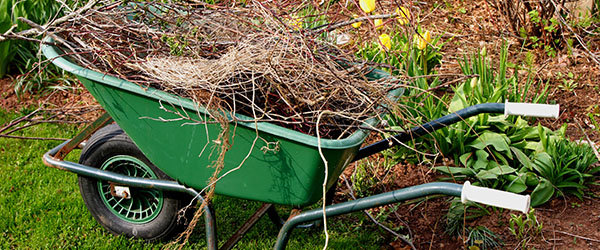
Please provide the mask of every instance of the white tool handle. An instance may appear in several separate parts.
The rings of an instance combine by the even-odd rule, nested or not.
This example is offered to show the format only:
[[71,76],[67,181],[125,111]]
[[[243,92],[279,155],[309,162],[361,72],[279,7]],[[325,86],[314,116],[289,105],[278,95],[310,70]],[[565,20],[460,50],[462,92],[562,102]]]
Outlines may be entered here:
[[558,118],[559,114],[559,104],[552,105],[548,104],[521,103],[517,103],[505,102],[505,110],[504,115],[516,115],[536,117]]
[[469,181],[464,183],[461,195],[461,201],[464,203],[468,201],[471,201],[484,204],[518,211],[525,213],[529,212],[530,204],[530,195],[521,195],[509,192],[503,191],[487,188],[475,186],[471,185]]

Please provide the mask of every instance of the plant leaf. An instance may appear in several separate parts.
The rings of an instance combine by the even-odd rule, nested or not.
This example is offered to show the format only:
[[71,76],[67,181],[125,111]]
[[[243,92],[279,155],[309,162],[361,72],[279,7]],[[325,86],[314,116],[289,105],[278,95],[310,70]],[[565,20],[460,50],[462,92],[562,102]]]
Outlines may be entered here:
[[522,151],[517,148],[511,146],[510,148],[516,156],[517,160],[524,166],[528,169],[531,170],[533,170],[533,163],[529,158],[529,157],[522,152]]
[[470,158],[470,157],[473,153],[471,152],[467,152],[469,153],[466,153],[460,156],[459,159],[460,161],[463,165],[468,167],[467,163]]
[[436,170],[446,174],[461,174],[471,176],[472,176],[476,173],[474,171],[468,168],[460,167],[459,167],[439,166],[433,168],[436,169]]
[[548,153],[544,152],[539,153],[535,154],[535,158],[534,162],[533,167],[539,174],[545,177],[547,177],[551,175],[552,171],[555,166],[554,165],[551,157]]
[[527,189],[527,185],[525,183],[526,176],[524,175],[519,176],[510,174],[512,175],[506,175],[507,179],[510,181],[505,190],[511,192],[515,193],[519,193],[523,192]]
[[459,110],[463,109],[468,106],[465,95],[464,91],[464,87],[464,83],[460,85],[454,90],[455,94],[453,98],[449,105],[448,112],[453,113]]
[[547,180],[545,178],[541,178],[539,183],[536,187],[531,194],[531,206],[533,207],[541,205],[547,202],[554,194],[555,190],[551,183]]
[[476,177],[480,179],[497,179],[498,176],[513,173],[517,171],[513,168],[512,168],[508,166],[502,165],[493,168],[489,170],[484,170],[477,173]]
[[509,140],[507,136],[493,132],[485,131],[482,135],[475,139],[469,146],[478,149],[482,149],[487,146],[492,145],[496,151],[504,151],[509,152]]

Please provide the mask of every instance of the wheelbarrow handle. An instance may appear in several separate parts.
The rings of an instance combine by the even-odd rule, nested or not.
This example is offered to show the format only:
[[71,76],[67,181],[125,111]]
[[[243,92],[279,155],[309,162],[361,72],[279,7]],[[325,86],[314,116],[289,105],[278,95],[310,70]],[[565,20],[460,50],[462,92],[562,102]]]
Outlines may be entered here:
[[413,128],[406,132],[403,132],[391,137],[385,139],[364,147],[359,150],[353,161],[356,161],[366,157],[398,145],[403,142],[428,134],[436,130],[461,121],[473,116],[484,113],[492,113],[510,115],[519,115],[537,117],[552,117],[557,118],[559,113],[559,105],[538,104],[524,103],[508,103],[489,103],[479,104],[462,109],[456,112]]
[[517,115],[535,117],[558,118],[559,114],[559,104],[553,105],[546,104],[524,103],[516,103],[506,102],[504,112],[505,115]]
[[530,195],[521,195],[509,192],[488,188],[475,186],[471,185],[469,181],[466,181],[463,185],[461,196],[461,201],[464,203],[471,201],[484,204],[508,209],[512,210],[519,211],[526,214],[530,208]]

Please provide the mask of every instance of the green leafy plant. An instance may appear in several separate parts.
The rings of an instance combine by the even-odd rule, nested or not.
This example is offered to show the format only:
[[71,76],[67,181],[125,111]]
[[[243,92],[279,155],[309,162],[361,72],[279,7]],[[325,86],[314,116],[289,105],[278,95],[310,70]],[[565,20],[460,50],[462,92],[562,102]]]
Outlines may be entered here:
[[[385,116],[388,122],[389,128],[398,131],[405,130],[429,120],[440,117],[445,114],[447,96],[437,96],[430,92],[430,89],[434,89],[440,85],[439,79],[435,77],[428,77],[427,74],[436,74],[435,69],[439,64],[441,59],[441,55],[436,48],[442,47],[447,41],[442,43],[439,37],[434,37],[423,49],[419,49],[416,43],[418,39],[408,37],[406,33],[402,32],[398,32],[391,35],[391,47],[388,51],[384,51],[381,47],[378,42],[367,42],[356,54],[358,56],[386,67],[393,74],[413,77],[411,84],[411,88],[407,88],[404,96],[400,97],[399,103],[403,103],[391,114]],[[394,151],[388,151],[383,154],[389,156],[397,160],[414,159],[423,159],[409,148]],[[425,148],[431,151],[435,149],[433,143],[426,142]],[[414,148],[414,142],[407,143],[410,148]]]
[[528,10],[521,20],[521,18],[512,18],[513,20],[520,19],[522,24],[518,29],[519,35],[523,38],[524,44],[530,48],[539,49],[543,49],[549,57],[554,57],[557,53],[557,49],[562,49],[563,44],[560,36],[561,26],[558,20],[554,15],[554,9],[547,3],[542,3],[545,1],[540,1],[541,8],[537,8],[529,4],[522,8]]
[[364,161],[357,164],[354,172],[350,178],[353,184],[353,189],[357,197],[363,197],[374,194],[372,188],[377,186],[379,182],[376,177],[378,172],[382,169],[387,170],[392,166],[389,161],[385,161],[381,164],[382,163],[376,163],[369,161]]
[[600,123],[598,122],[600,117],[600,105],[593,105],[589,107],[588,108],[588,116],[590,120],[593,125],[595,130],[600,132]]
[[533,167],[538,175],[549,181],[553,186],[553,190],[557,191],[559,195],[570,194],[574,195],[581,199],[583,198],[583,191],[592,181],[593,174],[600,172],[600,167],[592,167],[598,160],[590,147],[583,144],[579,144],[565,140],[552,141],[548,138],[542,142],[545,149],[544,152],[539,152],[535,154]]
[[490,214],[483,206],[475,203],[469,202],[466,204],[462,203],[459,198],[454,198],[446,215],[445,216],[446,222],[445,233],[452,236],[459,237],[463,235],[466,237],[465,244],[471,249],[491,249],[499,247],[503,244],[499,236],[485,226],[465,227],[464,222],[476,219]]
[[568,72],[567,75],[563,75],[561,72],[557,72],[557,79],[561,81],[561,83],[557,86],[561,89],[571,92],[578,87],[578,82],[577,84],[578,79],[574,79],[576,78],[572,72]]
[[511,213],[511,217],[509,220],[509,230],[517,239],[520,243],[522,248],[524,249],[529,241],[535,239],[541,232],[543,228],[543,224],[537,220],[534,209],[531,209],[523,219],[521,213],[517,216]]
[[62,88],[67,88],[73,83],[74,79],[69,76],[64,74],[62,70],[52,64],[46,64],[44,70],[41,70],[39,57],[33,49],[34,48],[25,48],[28,46],[38,46],[27,43],[19,43],[14,47],[17,47],[16,52],[16,56],[20,63],[13,73],[20,75],[14,80],[14,91],[19,95],[25,92],[31,92],[45,89],[47,86],[49,89]]
[[470,202],[466,203],[462,203],[459,198],[453,198],[447,213],[446,212],[445,218],[446,222],[445,233],[452,236],[461,236],[465,227],[464,222],[478,218],[490,214],[482,205],[476,203]]
[[[476,76],[454,88],[454,95],[449,105],[447,113],[451,113],[470,106],[482,103],[511,101],[516,102],[545,102],[547,94],[547,86],[538,89],[537,94],[528,96],[528,92],[533,92],[531,88],[533,84],[530,78],[519,88],[519,78],[515,75],[507,77],[507,48],[505,47],[501,53],[496,75],[487,59],[485,50],[472,56],[470,60],[465,58],[461,66],[464,74]],[[517,139],[523,139],[524,135],[519,131],[527,122],[513,117],[493,116],[484,114],[453,125],[446,129],[442,129],[432,133],[436,143],[437,148],[444,156],[453,156],[455,162],[460,162],[464,154],[472,152],[471,148],[482,150],[494,141],[486,144],[480,137],[496,140],[501,139],[509,144],[501,134],[519,132]],[[512,159],[511,152],[501,142],[495,142],[495,149],[506,152],[508,158]],[[488,157],[496,159],[496,154]],[[482,156],[485,155],[483,151],[478,153]]]
[[[15,92],[20,93],[26,91],[39,90],[55,83],[70,83],[69,79],[65,79],[59,69],[51,65],[42,72],[35,71],[39,66],[39,44],[32,42],[10,40],[0,41],[0,77],[3,77],[9,69],[23,77],[18,77],[15,83]],[[44,24],[53,18],[62,15],[64,9],[60,1],[48,0],[0,0],[0,32],[4,33],[9,29],[13,28],[14,32],[32,28],[17,19],[23,17],[36,23]],[[75,7],[81,4],[80,1],[69,0],[64,2],[70,7]]]
[[[566,126],[557,131],[553,131],[540,125],[536,127],[530,126],[528,121],[518,117],[510,117],[482,114],[432,133],[430,137],[423,137],[421,142],[413,145],[427,145],[429,140],[435,143],[435,149],[446,156],[452,157],[459,166],[439,166],[435,169],[451,176],[455,180],[471,179],[478,185],[506,190],[517,193],[531,192],[533,206],[541,205],[554,196],[556,191],[560,193],[580,194],[587,183],[588,178],[598,170],[588,168],[594,163],[593,157],[587,157],[577,166],[564,161],[554,163],[554,159],[569,159],[585,152],[590,147],[579,148],[576,144],[568,142],[564,137]],[[530,78],[520,87],[516,75],[507,77],[506,47],[501,54],[496,73],[487,61],[485,51],[480,52],[469,60],[465,59],[461,65],[464,73],[479,76],[469,80],[454,88],[455,93],[449,105],[448,112],[455,112],[466,107],[482,103],[511,101],[516,102],[545,102],[548,86],[538,88],[537,94],[531,95],[533,82]]]
[[466,243],[469,247],[469,249],[493,249],[501,247],[503,243],[500,237],[495,233],[486,227],[484,226],[477,226],[477,227],[470,229]]
[[[60,12],[60,3],[53,0],[24,0],[20,1],[14,0],[0,0],[0,32],[4,33],[12,27],[14,31],[18,31],[30,28],[28,25],[17,20],[18,17],[24,17],[36,23],[45,23]],[[32,49],[36,45],[30,45],[22,47],[15,46],[24,42],[11,41],[7,40],[7,41],[0,42],[0,77],[2,77],[6,72],[8,65],[10,65],[18,50],[27,49]]]

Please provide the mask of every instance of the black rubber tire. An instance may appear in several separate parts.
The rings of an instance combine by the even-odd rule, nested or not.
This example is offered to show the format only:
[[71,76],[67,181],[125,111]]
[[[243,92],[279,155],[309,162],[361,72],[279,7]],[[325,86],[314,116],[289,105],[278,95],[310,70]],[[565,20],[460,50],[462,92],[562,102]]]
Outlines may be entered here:
[[[139,238],[151,241],[163,240],[167,239],[177,232],[184,228],[184,224],[188,222],[194,211],[187,211],[183,216],[188,218],[181,218],[178,214],[183,207],[189,204],[191,197],[185,194],[170,192],[162,192],[163,202],[160,212],[152,220],[142,223],[132,223],[120,218],[110,211],[102,200],[99,190],[98,184],[99,180],[92,178],[83,176],[79,176],[78,180],[80,192],[87,207],[90,212],[99,224],[112,233],[116,235],[124,235],[128,237]],[[99,130],[91,136],[82,151],[79,162],[81,164],[97,168],[99,168],[109,159],[114,156],[121,155],[125,155],[133,157],[141,161],[149,167],[159,179],[172,180],[170,178],[150,162],[117,124],[111,124]],[[193,210],[192,206],[187,210]]]

